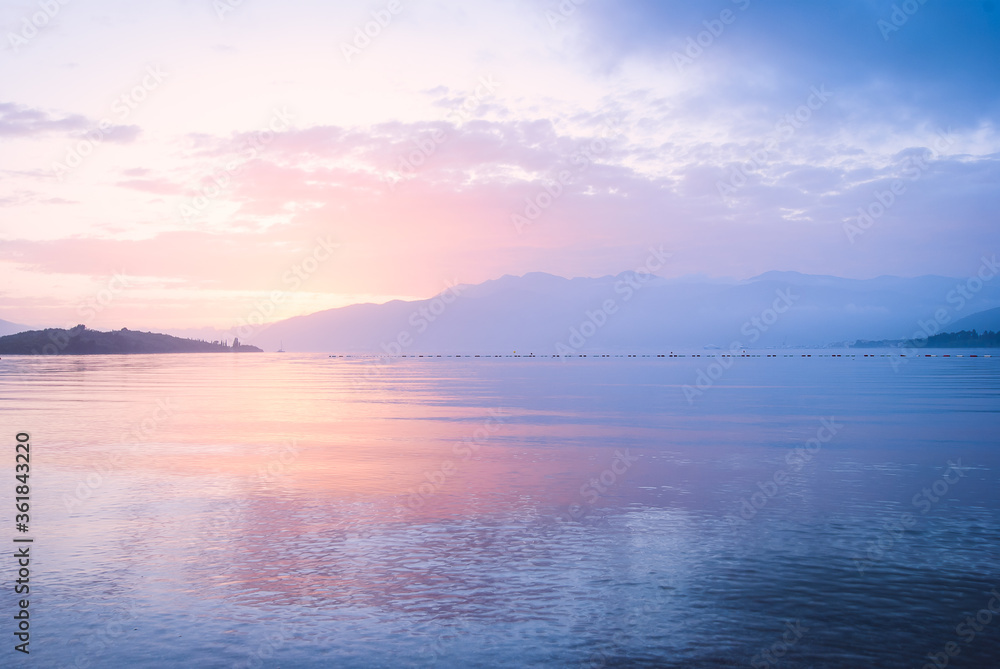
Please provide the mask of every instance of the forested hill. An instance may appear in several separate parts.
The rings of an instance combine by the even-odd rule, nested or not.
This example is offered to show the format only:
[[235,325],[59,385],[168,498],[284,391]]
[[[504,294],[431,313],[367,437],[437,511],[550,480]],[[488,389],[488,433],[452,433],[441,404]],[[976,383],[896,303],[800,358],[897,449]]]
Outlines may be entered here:
[[975,330],[964,331],[938,334],[929,337],[925,346],[939,348],[963,348],[996,347],[1000,346],[1000,332],[986,331],[980,333]]
[[990,331],[978,332],[974,330],[964,330],[957,332],[943,333],[931,336],[924,340],[880,340],[876,341],[859,340],[850,346],[854,348],[874,348],[897,347],[903,346],[921,348],[987,348],[1000,347],[1000,332]]
[[176,337],[158,333],[131,331],[124,328],[118,331],[102,332],[88,329],[79,325],[69,330],[58,328],[28,331],[0,337],[0,355],[34,355],[57,354],[74,355],[97,354],[136,354],[226,352],[262,352],[258,347],[242,345],[236,339],[231,346],[226,342],[210,342]]

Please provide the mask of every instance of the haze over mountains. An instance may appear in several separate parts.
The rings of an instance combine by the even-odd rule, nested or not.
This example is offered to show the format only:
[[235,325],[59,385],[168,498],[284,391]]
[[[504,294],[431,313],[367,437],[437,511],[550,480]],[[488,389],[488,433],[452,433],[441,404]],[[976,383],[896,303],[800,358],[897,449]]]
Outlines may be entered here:
[[980,311],[1000,306],[1000,281],[926,276],[913,278],[883,277],[861,280],[773,271],[744,281],[723,281],[700,278],[666,279],[627,272],[614,276],[568,279],[542,273],[503,277],[476,285],[457,286],[430,300],[353,305],[277,322],[254,333],[236,333],[248,342],[267,350],[316,351],[355,353],[501,353],[513,351],[536,354],[581,351],[656,351],[712,345],[727,347],[737,341],[746,347],[824,346],[834,342],[911,337],[924,326],[928,334],[952,330],[954,322]]
[[0,336],[3,336],[25,331],[31,329],[29,326],[23,325],[0,319]]
[[975,330],[979,332],[988,331],[996,331],[1000,330],[1000,308],[994,308],[972,314],[961,319],[948,326],[951,331]]
[[[212,339],[239,339],[266,350],[394,354],[447,353],[487,354],[517,352],[542,354],[607,351],[656,352],[712,346],[772,347],[825,346],[840,342],[909,338],[922,331],[929,334],[962,330],[1000,330],[1000,286],[987,269],[969,279],[929,276],[903,278],[887,276],[862,280],[774,271],[742,281],[689,277],[668,279],[631,272],[596,278],[565,278],[537,272],[518,277],[508,275],[476,285],[458,285],[428,300],[353,305],[284,320],[259,328],[220,330],[166,330],[171,335]],[[0,320],[0,335],[29,330],[25,326]]]

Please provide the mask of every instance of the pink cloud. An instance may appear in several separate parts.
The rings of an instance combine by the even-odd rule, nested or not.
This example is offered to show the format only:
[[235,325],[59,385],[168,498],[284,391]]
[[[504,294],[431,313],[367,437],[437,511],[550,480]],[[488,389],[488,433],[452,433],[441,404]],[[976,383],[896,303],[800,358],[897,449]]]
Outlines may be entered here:
[[116,185],[126,188],[163,195],[179,195],[185,192],[184,188],[165,179],[130,179],[132,180],[119,181]]

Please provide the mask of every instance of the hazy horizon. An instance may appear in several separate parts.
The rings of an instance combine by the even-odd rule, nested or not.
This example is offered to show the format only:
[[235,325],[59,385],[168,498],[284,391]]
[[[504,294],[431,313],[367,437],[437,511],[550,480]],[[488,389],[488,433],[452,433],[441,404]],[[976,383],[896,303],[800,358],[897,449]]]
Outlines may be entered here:
[[[812,278],[835,279],[849,279],[857,281],[867,281],[879,279],[916,279],[937,278],[960,281],[964,278],[929,274],[910,276],[880,274],[862,277],[846,277],[813,274],[791,270],[769,270],[756,275],[740,278],[729,276],[710,276],[703,273],[695,273],[666,277],[651,272],[652,277],[671,282],[693,283],[698,281],[719,285],[736,285],[760,279],[769,275],[799,275]],[[109,330],[116,330],[122,327],[171,333],[218,333],[234,331],[239,327],[239,323],[228,323],[220,321],[192,327],[161,325],[153,321],[143,321],[139,323],[109,322],[102,328]],[[86,323],[88,314],[96,312],[100,302],[99,296],[78,305],[76,322],[71,318],[64,322],[56,321],[45,323],[15,323],[31,329],[57,328],[68,329],[76,324],[83,324],[94,329],[103,329]],[[636,271],[632,269],[626,269],[616,273],[588,276],[569,276],[537,271],[528,271],[521,274],[505,274],[484,280],[481,284],[448,283],[452,286],[475,286],[499,281],[508,278],[523,279],[531,275],[545,275],[568,281],[579,279],[597,280],[615,278]],[[329,309],[366,305],[381,305],[393,302],[417,302],[429,300],[449,291],[447,287],[432,294],[421,296],[393,297],[379,301],[367,300],[337,306]],[[328,309],[309,311],[265,322],[266,327],[289,318],[312,315]],[[11,319],[5,318],[0,313],[0,321],[14,323]],[[991,306],[983,306],[976,311],[988,311]],[[971,311],[963,315],[972,315]]]

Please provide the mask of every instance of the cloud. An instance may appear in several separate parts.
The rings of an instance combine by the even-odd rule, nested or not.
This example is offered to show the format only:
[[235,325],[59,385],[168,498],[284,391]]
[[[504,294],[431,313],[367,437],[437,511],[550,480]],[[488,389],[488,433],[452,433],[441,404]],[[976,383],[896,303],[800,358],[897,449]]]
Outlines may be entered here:
[[118,144],[128,144],[134,142],[141,133],[141,128],[136,125],[114,125],[103,132],[102,141],[105,141]]
[[71,132],[85,130],[94,125],[83,116],[76,114],[59,118],[42,111],[13,103],[0,103],[0,136],[11,137],[25,137],[56,133],[66,134]]
[[117,186],[161,195],[180,195],[186,192],[184,188],[165,179],[131,179],[117,182]]
[[[370,10],[311,6],[309,13],[260,6],[219,33],[190,32],[186,14],[135,14],[136,29],[100,33],[109,45],[73,72],[39,66],[46,78],[15,71],[11,100],[51,100],[55,111],[8,102],[0,105],[0,138],[28,138],[0,156],[6,221],[0,271],[15,272],[25,291],[59,275],[100,274],[125,265],[187,286],[196,302],[204,285],[232,291],[269,289],[284,266],[319,236],[334,234],[346,250],[315,290],[339,294],[434,294],[446,278],[471,282],[539,270],[570,276],[615,274],[634,265],[649,244],[665,244],[675,253],[667,273],[748,276],[775,269],[854,276],[932,273],[962,275],[966,260],[998,245],[1000,79],[994,71],[1000,55],[1000,12],[979,1],[855,0],[833,3],[749,0],[696,3],[671,0],[491,3],[435,2],[409,7],[350,64],[339,57],[339,43],[370,18]],[[149,129],[142,142],[139,125],[116,126],[103,138],[114,143],[59,182],[48,169],[99,124],[78,112],[124,91],[144,62],[170,62],[170,84],[126,119]],[[853,245],[842,227],[901,178],[906,188]],[[887,34],[878,22],[892,19],[893,5],[919,8]],[[265,132],[267,114],[287,104],[291,120]],[[950,130],[955,140],[941,151],[933,149],[939,132]],[[75,42],[54,47],[64,63],[74,57]],[[575,10],[549,27],[546,11]],[[926,168],[906,176],[931,151]],[[518,231],[516,217],[531,219]]]
[[[884,273],[921,274],[931,270],[961,274],[963,260],[996,242],[990,208],[999,206],[1000,154],[941,153],[917,145],[882,158],[852,146],[817,147],[805,129],[767,153],[766,160],[746,165],[764,143],[727,137],[727,141],[647,147],[632,138],[641,135],[641,119],[625,125],[618,136],[571,135],[546,118],[503,121],[476,121],[457,126],[441,122],[391,123],[360,130],[318,125],[277,134],[258,158],[244,165],[220,197],[238,206],[224,227],[261,231],[252,221],[281,221],[286,234],[306,237],[329,229],[345,235],[355,273],[363,276],[366,266],[394,267],[393,276],[419,274],[426,257],[473,282],[511,271],[542,269],[568,275],[614,273],[651,241],[669,242],[676,251],[673,272],[701,272],[707,259],[742,277],[778,267],[835,274],[849,271],[865,276]],[[843,225],[899,179],[906,189],[870,231],[852,245]],[[223,164],[244,140],[243,136],[201,137],[198,159],[206,165]],[[724,198],[718,188],[742,168],[746,180]],[[528,217],[533,202],[538,214],[520,233],[513,224],[514,216]],[[549,197],[560,171],[568,174],[556,197]],[[580,119],[584,126],[597,128],[600,115]],[[665,164],[662,153],[679,153],[683,159]],[[904,237],[907,253],[896,253]],[[240,245],[256,238],[239,235]],[[915,161],[926,164],[914,174]],[[389,282],[377,290],[391,292]]]
[[59,205],[78,204],[80,201],[67,199],[62,197],[46,197],[44,194],[28,190],[21,189],[13,191],[9,194],[0,198],[0,207],[18,207],[32,204]]
[[[0,104],[0,137],[21,138],[36,137],[56,134],[74,137],[81,137],[88,131],[100,127],[98,122],[77,113],[59,117],[38,109],[8,102]],[[114,125],[103,131],[103,139],[112,142],[126,144],[135,140],[142,130],[136,125]]]

